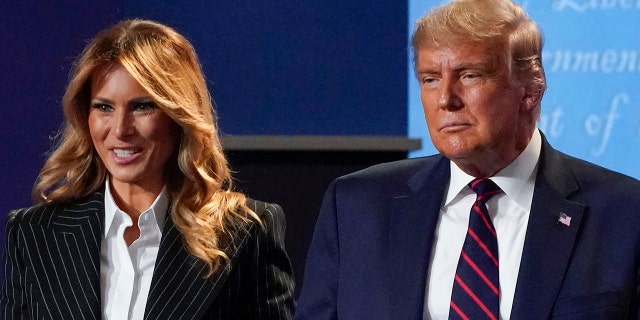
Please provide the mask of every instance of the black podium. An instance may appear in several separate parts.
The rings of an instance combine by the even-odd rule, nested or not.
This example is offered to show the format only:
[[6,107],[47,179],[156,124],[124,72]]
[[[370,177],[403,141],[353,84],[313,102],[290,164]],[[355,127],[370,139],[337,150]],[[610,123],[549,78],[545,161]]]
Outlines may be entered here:
[[408,151],[421,148],[420,140],[403,137],[386,136],[227,136],[222,139],[224,148],[234,174],[235,188],[253,198],[279,204],[285,211],[287,222],[286,247],[292,261],[296,279],[296,297],[301,286],[306,255],[325,190],[334,178],[380,163],[406,159]]

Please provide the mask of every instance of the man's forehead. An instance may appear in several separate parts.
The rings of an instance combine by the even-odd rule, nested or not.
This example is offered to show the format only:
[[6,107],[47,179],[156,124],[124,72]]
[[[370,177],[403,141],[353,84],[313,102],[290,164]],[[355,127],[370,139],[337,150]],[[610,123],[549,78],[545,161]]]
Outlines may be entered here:
[[483,45],[469,44],[462,44],[457,46],[450,46],[428,47],[422,48],[417,51],[416,63],[417,67],[431,65],[440,65],[444,64],[449,65],[478,64],[495,64],[500,58],[502,53]]

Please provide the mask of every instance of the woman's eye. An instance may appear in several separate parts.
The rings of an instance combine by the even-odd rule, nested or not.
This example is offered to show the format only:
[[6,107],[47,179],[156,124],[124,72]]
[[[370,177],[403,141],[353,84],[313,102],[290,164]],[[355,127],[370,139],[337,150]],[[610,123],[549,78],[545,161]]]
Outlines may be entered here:
[[91,108],[96,109],[100,111],[109,112],[107,111],[112,111],[113,108],[110,106],[106,104],[95,103],[97,104],[91,104]]
[[147,102],[143,103],[139,103],[134,106],[134,111],[140,111],[148,113],[150,113],[157,107],[154,103],[150,102]]

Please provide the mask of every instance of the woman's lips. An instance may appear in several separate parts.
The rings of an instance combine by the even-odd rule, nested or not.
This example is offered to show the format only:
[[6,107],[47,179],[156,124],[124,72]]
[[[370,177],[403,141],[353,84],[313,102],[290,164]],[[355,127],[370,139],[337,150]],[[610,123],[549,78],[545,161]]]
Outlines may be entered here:
[[134,161],[138,158],[140,154],[140,150],[139,149],[131,148],[114,148],[110,150],[113,156],[114,160],[117,164],[128,164]]

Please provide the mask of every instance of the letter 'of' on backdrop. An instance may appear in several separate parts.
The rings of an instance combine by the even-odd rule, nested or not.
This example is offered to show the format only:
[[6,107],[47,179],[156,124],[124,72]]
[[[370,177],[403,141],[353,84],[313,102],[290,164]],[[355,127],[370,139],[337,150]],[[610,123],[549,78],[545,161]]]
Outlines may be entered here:
[[[553,146],[563,152],[576,156],[640,179],[640,162],[629,160],[640,157],[640,29],[636,27],[640,11],[640,0],[557,0],[543,1],[523,0],[515,2],[520,3],[541,28],[544,35],[543,64],[546,72],[548,88],[542,101],[542,114],[538,125]],[[419,95],[420,91],[412,69],[412,57],[409,51],[408,76],[409,98],[409,136],[413,138],[423,138],[423,150],[411,152],[410,157],[432,154],[436,152],[429,140]],[[441,1],[409,0],[409,31],[413,30],[414,22],[432,7],[447,2]]]

